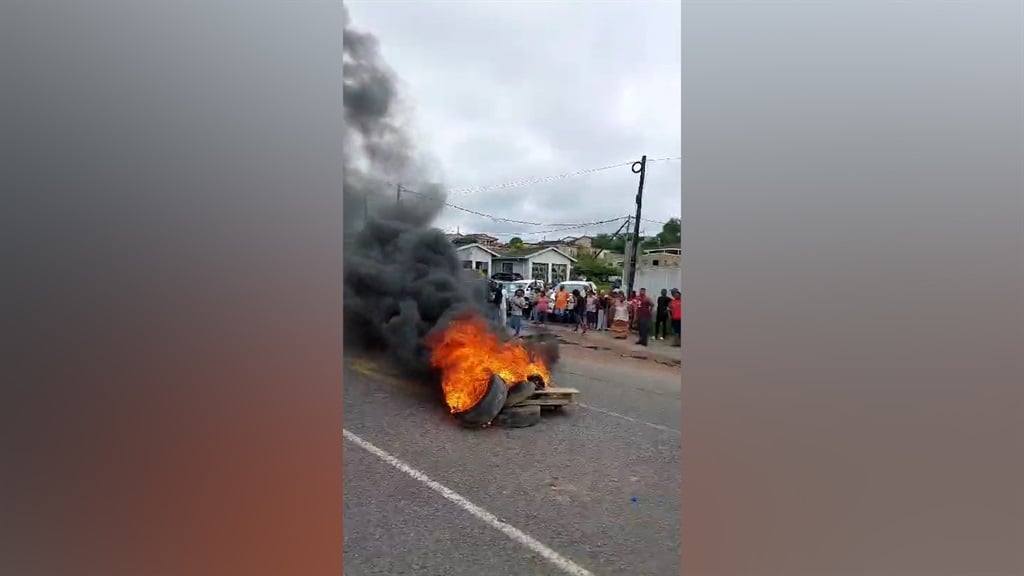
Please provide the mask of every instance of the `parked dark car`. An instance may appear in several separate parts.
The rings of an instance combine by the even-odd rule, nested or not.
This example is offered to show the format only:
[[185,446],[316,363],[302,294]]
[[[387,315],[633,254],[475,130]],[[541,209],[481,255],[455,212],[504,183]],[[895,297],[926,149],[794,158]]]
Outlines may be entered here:
[[500,272],[492,275],[490,279],[497,281],[501,281],[505,282],[512,281],[521,280],[523,279],[521,274],[517,273]]

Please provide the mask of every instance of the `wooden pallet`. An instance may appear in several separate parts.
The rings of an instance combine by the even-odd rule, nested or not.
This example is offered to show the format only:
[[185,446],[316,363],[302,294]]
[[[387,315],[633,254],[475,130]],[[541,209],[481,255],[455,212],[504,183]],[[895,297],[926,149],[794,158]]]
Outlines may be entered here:
[[537,391],[527,399],[516,405],[563,406],[569,404],[573,404],[578,402],[577,398],[579,394],[579,390],[572,388],[563,388],[549,387]]

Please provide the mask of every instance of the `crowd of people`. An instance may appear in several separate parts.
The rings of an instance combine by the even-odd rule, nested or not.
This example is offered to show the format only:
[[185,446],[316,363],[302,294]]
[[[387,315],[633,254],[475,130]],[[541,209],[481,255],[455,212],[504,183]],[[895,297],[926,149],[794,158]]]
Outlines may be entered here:
[[517,289],[511,298],[506,299],[499,284],[492,282],[489,300],[500,324],[511,329],[515,337],[520,337],[525,315],[529,313],[529,321],[538,325],[546,324],[550,316],[556,324],[573,324],[573,332],[611,331],[616,339],[627,339],[635,332],[639,346],[647,346],[650,338],[657,340],[672,339],[672,346],[681,346],[681,291],[662,289],[660,295],[654,301],[643,287],[626,295],[620,290],[605,291],[588,289],[568,291],[561,285],[551,298],[543,287],[534,290],[531,299],[527,299],[524,289]]
[[536,324],[545,324],[551,315],[556,323],[573,325],[573,331],[585,333],[589,331],[611,331],[617,339],[627,339],[631,333],[636,333],[638,345],[647,346],[649,339],[664,340],[671,338],[673,346],[679,346],[681,337],[681,292],[677,289],[663,290],[655,302],[642,287],[639,292],[632,291],[628,297],[621,290],[602,291],[574,289],[570,292],[562,288],[551,299],[543,290],[535,293],[535,304],[530,312],[530,321]]

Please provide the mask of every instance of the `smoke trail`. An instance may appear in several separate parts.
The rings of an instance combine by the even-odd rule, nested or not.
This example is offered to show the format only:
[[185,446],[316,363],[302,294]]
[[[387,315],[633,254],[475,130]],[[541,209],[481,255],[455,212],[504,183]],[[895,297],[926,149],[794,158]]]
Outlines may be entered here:
[[[486,283],[463,269],[454,248],[443,233],[430,225],[442,208],[445,196],[440,186],[431,183],[430,173],[403,122],[396,76],[381,57],[376,36],[352,27],[344,4],[344,48],[343,61],[345,132],[344,139],[344,224],[346,233],[344,251],[345,345],[388,351],[409,374],[430,374],[429,353],[423,345],[424,338],[461,313],[475,312],[487,316]],[[399,182],[419,193],[403,195],[401,206],[395,206],[395,186]],[[549,344],[537,350],[552,363],[557,358],[557,348]],[[507,339],[506,333],[495,325],[495,332]]]

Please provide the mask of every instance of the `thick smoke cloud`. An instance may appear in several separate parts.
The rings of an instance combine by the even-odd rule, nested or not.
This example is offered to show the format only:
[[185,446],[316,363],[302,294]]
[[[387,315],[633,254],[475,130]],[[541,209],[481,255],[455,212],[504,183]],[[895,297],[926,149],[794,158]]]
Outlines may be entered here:
[[[477,312],[485,315],[487,283],[464,270],[455,251],[443,232],[430,225],[443,207],[445,196],[440,186],[432,184],[429,171],[403,122],[396,76],[381,57],[376,37],[352,26],[346,8],[344,18],[344,52],[343,61],[345,126],[344,187],[345,228],[344,277],[345,345],[386,351],[408,374],[430,375],[429,352],[423,345],[424,338],[461,313]],[[415,192],[404,192],[400,206],[396,201],[396,187],[399,183]],[[542,354],[553,362],[558,351],[549,345]],[[495,326],[496,333],[507,338],[504,331]]]

